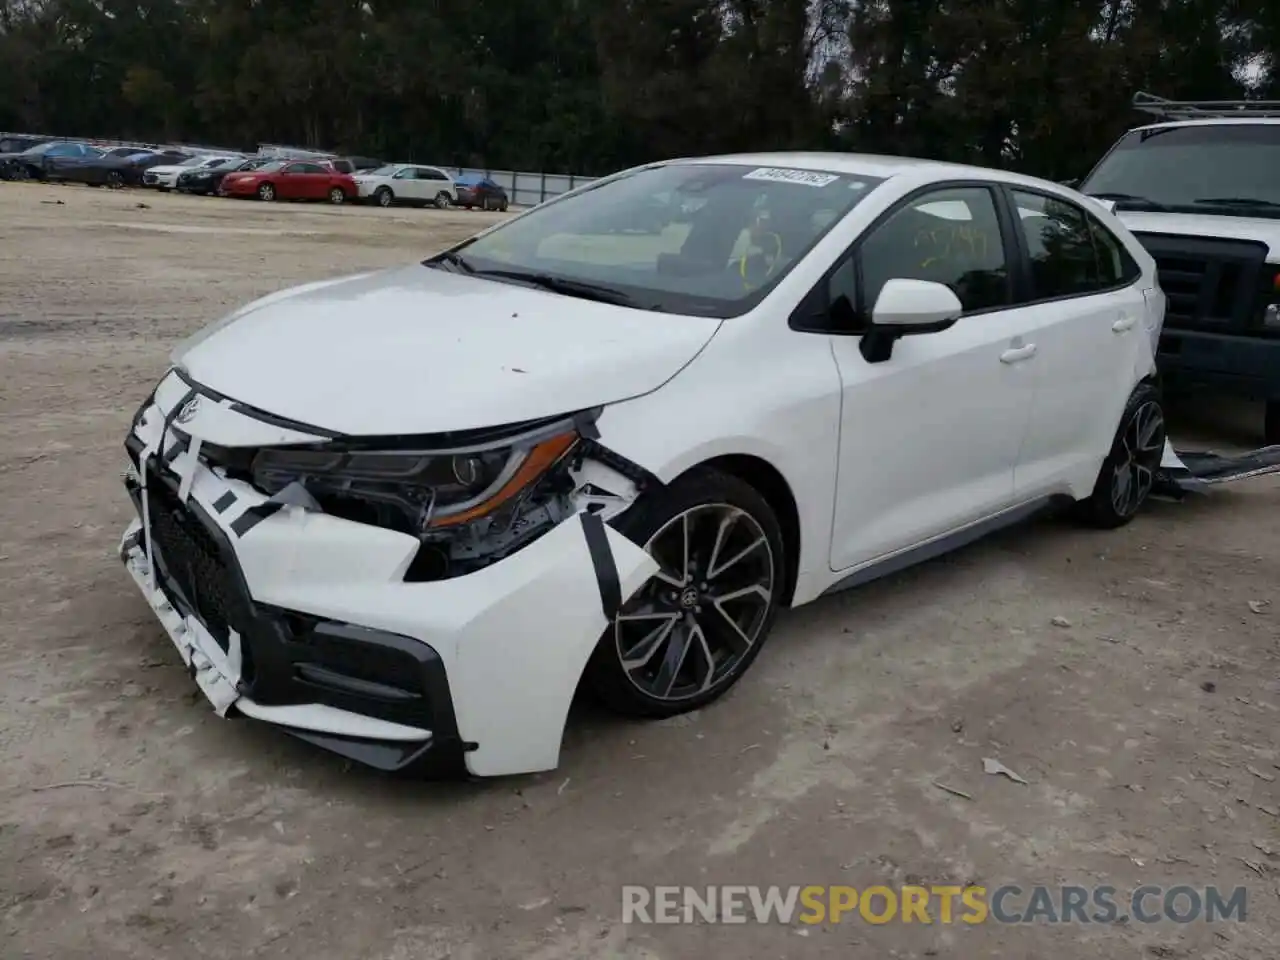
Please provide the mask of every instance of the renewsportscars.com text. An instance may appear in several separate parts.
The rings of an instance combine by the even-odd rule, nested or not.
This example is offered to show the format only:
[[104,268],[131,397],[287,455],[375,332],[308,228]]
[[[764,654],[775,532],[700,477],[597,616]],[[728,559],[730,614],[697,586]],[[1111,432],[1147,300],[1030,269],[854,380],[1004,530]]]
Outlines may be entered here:
[[854,921],[879,925],[893,923],[944,924],[1025,924],[1034,923],[1069,924],[1245,922],[1247,909],[1247,890],[1243,886],[1227,890],[1212,887],[1143,885],[1125,893],[1112,886],[1022,886],[1012,884],[995,887],[948,885],[856,888],[849,886],[624,886],[622,892],[622,922],[648,924],[737,923],[818,924]]

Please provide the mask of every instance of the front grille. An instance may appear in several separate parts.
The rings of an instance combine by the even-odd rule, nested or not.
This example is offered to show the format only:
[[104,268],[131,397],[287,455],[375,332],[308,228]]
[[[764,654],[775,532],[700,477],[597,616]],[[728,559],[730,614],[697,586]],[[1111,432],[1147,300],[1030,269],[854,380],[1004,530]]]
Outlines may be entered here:
[[1166,328],[1243,333],[1254,323],[1261,270],[1268,249],[1265,245],[1248,241],[1217,239],[1147,233],[1134,233],[1156,261],[1159,282],[1168,299],[1165,320]]
[[234,576],[221,555],[217,542],[200,520],[178,500],[177,495],[157,476],[153,467],[147,467],[151,472],[147,485],[148,509],[153,548],[172,587],[225,650],[229,649],[229,630],[233,629],[242,634],[247,633],[252,617],[248,601],[237,587]]

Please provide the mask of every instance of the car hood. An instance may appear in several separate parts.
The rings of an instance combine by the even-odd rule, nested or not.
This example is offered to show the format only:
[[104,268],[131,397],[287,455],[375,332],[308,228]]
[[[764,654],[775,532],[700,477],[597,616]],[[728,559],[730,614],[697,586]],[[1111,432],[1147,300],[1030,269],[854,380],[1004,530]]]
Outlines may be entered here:
[[162,165],[151,166],[147,172],[160,175],[164,175],[187,172],[191,172],[204,168],[189,167],[177,165]]
[[1130,231],[1137,233],[1155,233],[1184,236],[1250,240],[1268,245],[1268,260],[1280,260],[1280,219],[1272,219],[1201,214],[1117,210],[1113,212]]
[[657,389],[694,358],[720,327],[721,320],[628,309],[416,265],[309,285],[263,297],[204,330],[176,350],[173,361],[203,386],[272,414],[326,430],[355,435],[422,434],[497,426],[624,400]]

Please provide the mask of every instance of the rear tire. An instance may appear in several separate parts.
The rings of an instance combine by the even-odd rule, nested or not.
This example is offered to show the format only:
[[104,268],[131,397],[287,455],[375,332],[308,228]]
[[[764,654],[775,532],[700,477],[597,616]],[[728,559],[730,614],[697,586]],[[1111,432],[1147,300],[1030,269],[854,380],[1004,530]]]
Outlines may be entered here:
[[1076,515],[1085,524],[1100,529],[1114,529],[1125,525],[1133,519],[1149,497],[1162,459],[1166,435],[1163,407],[1160,391],[1150,384],[1141,384],[1132,393],[1123,413],[1110,451],[1104,460],[1091,496],[1076,503]]
[[589,688],[613,711],[635,717],[667,717],[700,708],[725,694],[748,670],[767,639],[776,616],[787,574],[787,562],[779,523],[765,499],[753,487],[735,476],[704,468],[693,471],[664,488],[646,495],[616,521],[617,529],[657,558],[664,568],[627,600],[598,642],[584,674]]
[[434,200],[434,206],[438,209],[447,209],[451,204],[451,198],[447,192],[441,191],[436,196]]
[[328,198],[331,204],[339,205],[345,202],[346,198],[345,191],[338,187],[334,187],[329,192]]
[[112,170],[107,173],[106,182],[106,186],[112,189],[121,189],[124,185],[124,180],[122,174],[116,170]]

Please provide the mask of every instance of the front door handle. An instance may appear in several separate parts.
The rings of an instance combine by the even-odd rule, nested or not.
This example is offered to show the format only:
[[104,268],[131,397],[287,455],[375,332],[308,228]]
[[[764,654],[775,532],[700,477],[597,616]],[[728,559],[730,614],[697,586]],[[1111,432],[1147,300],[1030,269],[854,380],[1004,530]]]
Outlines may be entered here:
[[1112,331],[1118,334],[1127,332],[1135,326],[1137,319],[1132,316],[1126,316],[1112,323]]
[[1001,363],[1010,364],[1016,363],[1031,358],[1036,352],[1036,344],[1026,344],[1026,345],[1006,350],[1000,356]]

